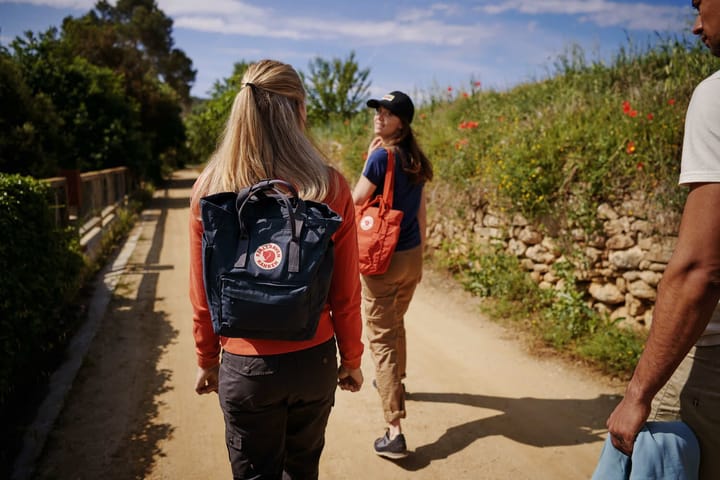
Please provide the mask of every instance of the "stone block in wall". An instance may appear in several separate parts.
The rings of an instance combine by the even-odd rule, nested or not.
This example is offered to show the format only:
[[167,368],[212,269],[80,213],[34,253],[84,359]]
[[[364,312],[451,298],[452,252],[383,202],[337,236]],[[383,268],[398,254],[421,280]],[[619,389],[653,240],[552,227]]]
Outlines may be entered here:
[[655,272],[663,273],[666,268],[667,265],[663,263],[650,263],[645,270],[647,270]]
[[644,259],[645,254],[641,248],[636,246],[627,250],[620,250],[611,252],[609,256],[610,264],[619,269],[629,270],[638,268],[639,264]]
[[527,245],[534,245],[538,244],[542,242],[543,238],[542,234],[541,234],[535,230],[528,227],[523,228],[518,236],[518,239]]
[[592,247],[603,249],[605,246],[606,239],[603,235],[593,234],[588,240],[588,245]]
[[578,269],[577,268],[574,272],[575,279],[580,282],[591,281],[593,277],[593,275],[592,271],[582,268]]
[[556,284],[560,279],[555,272],[551,269],[549,269],[549,271],[543,276],[543,280],[549,283]]
[[627,249],[635,245],[635,241],[629,236],[624,234],[617,234],[612,236],[607,240],[606,244],[606,248],[613,250],[622,250]]
[[628,291],[635,297],[642,299],[650,300],[654,301],[656,297],[656,290],[652,287],[642,280],[638,280],[628,284]]
[[602,251],[596,248],[592,247],[588,247],[584,249],[584,253],[586,257],[590,262],[590,264],[594,264],[600,260],[602,255]]
[[520,260],[520,264],[523,269],[530,271],[534,270],[534,262],[528,258],[525,258]]
[[646,205],[645,199],[640,197],[635,198],[626,198],[617,209],[620,214],[623,215],[632,216],[640,218],[647,218]]
[[579,228],[575,228],[570,231],[570,235],[573,240],[574,241],[578,243],[582,243],[587,241],[587,235],[585,231],[583,229]]
[[644,303],[639,299],[635,298],[632,294],[629,293],[625,295],[625,305],[628,310],[628,312],[631,316],[636,317],[640,316],[646,311],[646,307]]
[[612,305],[623,303],[625,299],[625,297],[621,291],[613,284],[607,284],[591,283],[588,290],[591,296],[601,302]]
[[505,238],[504,230],[500,228],[495,228],[481,227],[476,229],[476,233],[479,237],[483,238],[494,239],[500,239]]
[[542,263],[538,263],[533,265],[532,270],[539,273],[544,274],[550,271],[550,267],[548,264]]
[[508,252],[513,255],[520,257],[526,252],[527,246],[524,242],[511,238],[508,244]]
[[653,229],[652,225],[649,221],[645,220],[635,220],[630,227],[630,231],[634,233],[644,234],[642,235],[648,236],[652,235],[652,231]]
[[551,253],[556,257],[560,255],[561,251],[556,242],[553,238],[545,236],[540,244],[547,249],[547,251]]
[[615,310],[610,314],[610,319],[618,322],[618,326],[622,328],[626,328],[631,329],[636,328],[636,321],[629,313],[627,307],[623,306]]
[[662,277],[662,273],[644,270],[639,270],[641,271],[626,272],[623,276],[625,279],[631,282],[638,280],[642,280],[647,284],[653,287],[657,287]]
[[533,271],[529,273],[531,280],[537,284],[538,284],[543,280],[543,276],[540,272],[534,271]]
[[630,219],[627,217],[622,217],[617,219],[608,221],[604,223],[603,228],[604,232],[609,236],[613,236],[631,232],[630,231]]
[[615,273],[614,269],[608,268],[600,268],[596,270],[597,273],[604,278],[609,278],[614,277]]
[[555,259],[555,255],[549,252],[544,246],[540,245],[534,245],[529,247],[525,253],[525,256],[538,263],[550,264]]
[[601,302],[597,302],[592,305],[592,308],[596,311],[602,315],[610,315],[612,311],[607,305]]
[[677,234],[681,216],[680,212],[664,211],[656,212],[654,216],[652,217],[654,230],[660,235],[672,236]]
[[667,264],[671,257],[677,241],[677,237],[671,236],[658,236],[647,240],[650,240],[645,258],[646,259],[652,262],[663,263]]
[[619,217],[616,211],[607,203],[602,203],[604,204],[599,205],[597,209],[598,214],[598,218],[605,220],[613,220]]
[[650,327],[653,318],[654,308],[652,305],[649,309],[645,311],[640,321],[643,324],[647,327]]
[[617,277],[615,280],[615,284],[618,289],[622,292],[625,293],[627,290],[627,281],[622,277]]
[[486,227],[491,227],[495,228],[500,227],[504,225],[504,223],[499,216],[494,215],[490,214],[486,214],[482,220],[482,225]]
[[521,214],[517,213],[513,215],[511,223],[513,226],[517,226],[522,227],[526,226],[529,224],[528,220]]

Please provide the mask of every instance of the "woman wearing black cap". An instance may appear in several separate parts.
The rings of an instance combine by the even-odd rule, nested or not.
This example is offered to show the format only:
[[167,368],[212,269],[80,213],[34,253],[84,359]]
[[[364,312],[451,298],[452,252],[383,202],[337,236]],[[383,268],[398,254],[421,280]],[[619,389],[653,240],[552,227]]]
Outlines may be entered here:
[[395,158],[393,208],[404,211],[400,236],[388,270],[380,275],[362,276],[363,304],[368,339],[376,370],[375,384],[381,399],[385,420],[389,426],[385,434],[374,442],[375,453],[393,460],[407,456],[406,441],[401,429],[401,419],[406,417],[404,379],[406,375],[406,347],[404,317],[416,287],[421,279],[426,220],[424,183],[432,179],[432,166],[418,144],[410,125],[414,115],[414,105],[404,92],[394,91],[381,98],[368,100],[367,106],[376,110],[373,123],[375,138],[371,141],[362,175],[352,193],[355,205],[362,205],[370,197],[382,193],[388,160],[388,149],[392,149]]

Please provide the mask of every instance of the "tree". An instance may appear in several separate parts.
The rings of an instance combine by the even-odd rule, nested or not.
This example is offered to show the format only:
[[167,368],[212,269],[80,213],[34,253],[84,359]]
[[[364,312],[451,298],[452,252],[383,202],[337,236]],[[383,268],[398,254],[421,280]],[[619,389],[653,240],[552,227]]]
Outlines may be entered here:
[[215,150],[218,141],[222,133],[234,100],[241,86],[241,80],[250,63],[242,61],[234,64],[234,68],[231,76],[221,81],[216,81],[211,91],[211,98],[207,101],[196,105],[186,120],[186,125],[188,133],[188,144],[193,157],[202,161],[207,160]]
[[63,31],[76,52],[97,65],[105,66],[122,73],[131,86],[143,83],[147,75],[171,86],[186,106],[190,103],[190,89],[197,73],[192,67],[192,62],[183,51],[175,48],[172,33],[173,21],[160,10],[154,0],[119,0],[114,7],[104,0],[99,0],[92,11],[80,18],[67,17],[63,23]]
[[172,20],[161,11],[154,0],[119,0],[114,7],[104,0],[100,0],[92,11],[80,18],[67,17],[63,23],[63,37],[76,54],[85,58],[95,65],[110,68],[124,79],[126,94],[138,102],[143,140],[150,146],[150,157],[138,165],[140,172],[159,182],[165,170],[185,163],[187,156],[185,125],[182,120],[183,107],[189,107],[191,102],[189,93],[196,74],[191,61],[181,50],[173,48],[172,29]]
[[370,72],[369,68],[361,70],[355,59],[355,53],[351,52],[345,60],[335,58],[330,61],[317,57],[309,64],[310,77],[302,75],[308,95],[308,116],[311,121],[327,121],[336,116],[346,119],[351,117],[357,112],[363,101],[368,95],[368,91],[371,84],[367,79]]
[[0,108],[0,172],[13,173],[38,177],[50,177],[57,173],[57,153],[60,142],[58,127],[60,120],[50,99],[43,93],[33,94],[23,77],[21,69],[5,49],[0,52]]
[[86,171],[124,165],[128,162],[147,162],[151,159],[148,144],[143,140],[139,106],[134,100],[126,95],[121,77],[108,68],[92,65],[85,59],[74,55],[70,48],[58,37],[56,29],[51,29],[37,37],[31,33],[13,40],[14,59],[31,94],[37,98],[46,98],[50,100],[60,135],[60,140],[52,151],[60,168]]

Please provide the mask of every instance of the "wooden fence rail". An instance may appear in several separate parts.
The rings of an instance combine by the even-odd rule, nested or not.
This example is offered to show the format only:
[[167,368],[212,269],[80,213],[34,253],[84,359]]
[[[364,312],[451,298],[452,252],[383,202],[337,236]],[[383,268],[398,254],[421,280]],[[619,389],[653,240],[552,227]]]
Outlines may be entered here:
[[60,226],[76,226],[80,238],[80,243],[86,255],[93,258],[97,252],[102,235],[117,218],[117,209],[127,204],[129,195],[138,187],[126,166],[82,173],[76,170],[65,171],[62,176],[43,179],[51,188],[51,192],[56,224]]

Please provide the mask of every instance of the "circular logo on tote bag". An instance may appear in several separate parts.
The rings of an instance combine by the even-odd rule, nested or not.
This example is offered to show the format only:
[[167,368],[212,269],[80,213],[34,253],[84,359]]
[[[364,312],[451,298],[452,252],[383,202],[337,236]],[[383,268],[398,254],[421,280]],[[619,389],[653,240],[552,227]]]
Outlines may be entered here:
[[279,266],[282,260],[282,250],[276,243],[267,243],[258,247],[254,254],[254,260],[257,266],[265,270],[270,270]]
[[369,230],[373,227],[374,223],[374,219],[371,215],[367,215],[363,217],[362,217],[359,223],[359,226],[361,229],[366,231]]

